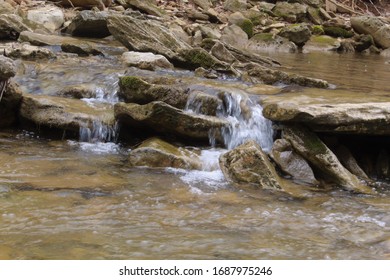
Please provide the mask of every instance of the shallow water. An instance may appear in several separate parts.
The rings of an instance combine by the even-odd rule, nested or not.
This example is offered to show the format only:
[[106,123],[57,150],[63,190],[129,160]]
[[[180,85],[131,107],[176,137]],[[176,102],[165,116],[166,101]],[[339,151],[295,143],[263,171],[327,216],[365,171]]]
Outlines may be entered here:
[[[202,152],[205,171],[189,171],[173,169],[128,168],[126,160],[130,147],[123,144],[50,140],[30,131],[17,130],[0,133],[0,259],[390,259],[390,191],[385,190],[375,196],[360,196],[337,190],[311,193],[304,199],[294,199],[278,194],[236,186],[226,182],[217,164],[218,155],[223,151],[206,147]],[[289,55],[281,59],[280,54],[275,57],[285,63],[285,67],[298,72],[307,72],[318,78],[327,78],[341,88],[361,93],[380,90],[386,92],[390,86],[386,76],[389,65],[375,57],[363,57],[349,61],[351,69],[358,69],[363,65],[367,65],[367,69],[376,73],[374,83],[372,77],[359,70],[350,82],[344,78],[349,77],[339,65],[345,65],[345,57],[337,55],[326,56],[328,63],[310,68],[316,60],[310,55]],[[99,78],[104,90],[114,83],[111,77],[106,84],[98,66],[77,76],[76,69],[69,60],[67,65],[57,66],[49,65],[34,76],[24,73],[17,78],[20,83],[25,83],[25,90],[37,94],[52,94],[65,84],[79,83],[80,75],[87,83]],[[102,67],[103,72],[114,74],[123,71],[123,67]],[[58,69],[65,73],[72,69],[60,82],[52,82],[60,77]],[[333,94],[339,91],[327,91],[331,99]]]

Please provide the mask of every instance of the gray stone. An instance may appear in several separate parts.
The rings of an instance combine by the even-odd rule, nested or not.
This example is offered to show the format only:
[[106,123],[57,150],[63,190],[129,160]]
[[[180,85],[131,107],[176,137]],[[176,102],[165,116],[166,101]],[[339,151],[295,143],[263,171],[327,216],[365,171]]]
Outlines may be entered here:
[[[104,9],[112,4],[112,0],[71,0],[71,2],[68,0],[60,0],[61,5],[67,7],[83,7],[87,8],[96,7],[100,9],[100,10],[104,10]],[[59,1],[55,1],[53,2],[57,2]]]
[[222,100],[217,96],[205,93],[204,92],[195,90],[190,93],[188,99],[187,98],[186,110],[190,110],[198,114],[208,115],[212,116],[216,116],[218,111],[223,107]]
[[283,19],[293,23],[298,22],[302,22],[306,18],[307,10],[308,6],[297,3],[293,3],[281,2],[278,1],[275,6],[272,10],[273,13],[279,17],[283,18]]
[[390,48],[390,24],[384,21],[377,17],[369,16],[361,16],[357,17],[351,17],[351,25],[355,31],[359,33],[371,35],[373,38],[376,44],[384,48]]
[[308,52],[313,51],[336,51],[340,46],[340,40],[326,35],[320,35],[318,36],[311,36],[310,40],[303,46],[303,50]]
[[131,67],[133,66],[141,69],[154,70],[159,69],[157,68],[173,69],[174,67],[164,56],[160,55],[156,55],[152,53],[148,52],[127,52],[123,53],[121,58],[124,63],[128,66]]
[[[18,86],[13,82],[8,82],[0,79],[0,128],[8,127],[16,123],[18,111],[22,97],[22,93]],[[0,76],[1,74],[1,57],[0,55]]]
[[280,31],[279,35],[288,39],[294,43],[298,46],[302,46],[309,40],[311,36],[311,32],[309,28],[306,24],[300,24],[296,25],[293,25],[287,26]]
[[0,39],[9,39],[13,40],[18,39],[19,36],[21,32],[26,31],[31,31],[31,30],[27,25],[23,23],[23,19],[19,16],[15,14],[4,14],[6,15],[1,15],[0,20]]
[[72,53],[78,54],[80,56],[99,55],[103,55],[103,53],[92,45],[88,43],[84,42],[67,42],[62,44],[61,45],[61,49],[63,52]]
[[164,14],[164,10],[163,10],[158,7],[157,8],[156,1],[154,0],[126,0],[126,2],[130,7],[141,11],[147,14],[159,17],[162,17]]
[[275,190],[282,190],[279,178],[273,166],[266,155],[258,144],[251,140],[220,156],[219,161],[220,167],[226,178],[237,183],[246,183],[253,184],[260,188]]
[[287,140],[283,139],[277,139],[274,143],[270,155],[280,168],[284,172],[292,177],[297,182],[306,184],[311,185],[318,185],[319,183],[315,177],[312,169],[305,159],[298,154],[294,151],[291,145]]
[[251,38],[248,43],[246,48],[251,51],[258,52],[269,50],[281,52],[285,52],[289,53],[297,51],[297,46],[292,42],[291,42],[286,38],[270,33],[258,33]]
[[338,145],[334,152],[337,157],[345,168],[346,168],[353,174],[362,179],[366,180],[370,180],[366,173],[364,172],[357,162],[355,158],[347,147],[343,145]]
[[89,10],[84,10],[79,13],[72,21],[66,29],[66,33],[67,33],[73,36],[86,37],[91,37],[102,38],[111,35],[108,29],[107,25],[107,21],[108,13],[106,12],[97,12]]
[[170,167],[174,168],[191,169],[201,169],[202,164],[197,154],[186,149],[181,147],[177,147],[158,138],[154,137],[146,140],[139,145],[136,149],[132,150],[129,154],[129,162],[130,166],[144,166],[152,168],[163,168]]
[[234,62],[236,59],[234,55],[225,47],[225,45],[219,42],[216,42],[210,51],[212,55],[213,55],[218,59],[225,62],[230,63]]
[[372,194],[373,192],[369,187],[359,180],[356,176],[352,174],[341,164],[336,156],[321,140],[314,132],[300,126],[283,127],[283,138],[289,141],[296,151],[303,157],[322,172],[326,174],[328,179],[339,185],[345,189],[353,192],[367,194]]
[[229,11],[233,12],[242,11],[247,9],[247,0],[226,0],[224,3],[224,8]]
[[81,84],[83,85],[77,85],[67,86],[57,93],[58,96],[67,97],[78,99],[87,98],[92,98],[96,97],[96,89],[94,86],[86,84]]
[[194,0],[194,4],[201,8],[205,11],[206,11],[211,8],[212,8],[212,4],[210,0]]
[[221,41],[234,47],[240,49],[244,49],[248,43],[248,36],[239,26],[235,25],[231,25],[224,28],[222,34]]
[[14,59],[16,59],[20,58],[26,60],[50,59],[52,59],[56,58],[56,55],[50,50],[42,47],[32,46],[28,44],[23,44],[19,45],[16,45],[8,47],[7,46],[4,50],[5,55]]
[[13,60],[2,55],[0,55],[0,81],[6,81],[11,78],[15,76],[16,72],[16,68],[14,63]]
[[157,132],[170,135],[174,135],[195,140],[199,140],[208,141],[210,133],[216,133],[215,136],[217,140],[221,141],[221,137],[220,132],[223,127],[227,127],[229,125],[227,121],[215,117],[190,114],[160,101],[155,101],[145,105],[141,105],[132,103],[119,103],[115,104],[115,116],[118,121],[125,126],[134,127],[141,129],[149,128]]
[[40,7],[31,9],[28,9],[27,14],[27,19],[30,21],[43,26],[44,27],[48,30],[52,32],[56,31],[57,30],[64,24],[65,20],[64,14],[62,10],[58,7],[49,5],[49,6]]

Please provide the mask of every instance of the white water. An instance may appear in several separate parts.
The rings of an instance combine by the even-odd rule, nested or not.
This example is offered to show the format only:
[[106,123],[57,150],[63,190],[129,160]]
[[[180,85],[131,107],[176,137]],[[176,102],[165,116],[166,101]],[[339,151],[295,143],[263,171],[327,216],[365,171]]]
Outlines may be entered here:
[[91,143],[104,142],[114,142],[117,140],[118,134],[118,126],[116,122],[113,126],[106,125],[99,121],[94,121],[91,128],[87,127],[81,127],[79,133],[79,138],[80,142],[87,142]]

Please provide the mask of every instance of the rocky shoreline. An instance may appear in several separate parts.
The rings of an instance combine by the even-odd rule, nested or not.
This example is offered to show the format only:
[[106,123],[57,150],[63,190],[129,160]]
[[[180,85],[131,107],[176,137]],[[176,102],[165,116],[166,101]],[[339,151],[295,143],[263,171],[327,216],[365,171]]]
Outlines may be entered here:
[[[388,128],[390,121],[387,101],[331,102],[325,103],[309,96],[282,94],[278,88],[272,89],[279,94],[253,99],[238,87],[224,88],[217,83],[227,78],[246,85],[289,85],[301,87],[328,89],[331,85],[326,81],[280,70],[280,62],[255,52],[269,48],[277,51],[302,52],[313,50],[347,52],[351,51],[387,55],[390,45],[390,19],[371,16],[340,15],[325,9],[324,3],[318,0],[286,1],[254,1],[238,0],[216,1],[203,0],[185,1],[144,1],[122,0],[116,2],[97,0],[84,0],[72,1],[74,7],[65,9],[45,1],[26,1],[0,0],[0,52],[0,128],[27,126],[40,130],[55,131],[63,138],[80,137],[86,133],[91,137],[95,125],[106,131],[99,141],[113,141],[117,138],[113,127],[119,125],[121,134],[138,134],[143,143],[131,151],[128,160],[130,166],[169,167],[189,169],[202,169],[198,153],[184,148],[185,144],[224,146],[230,150],[220,157],[219,164],[227,179],[241,185],[248,185],[296,196],[285,184],[286,178],[298,185],[321,191],[330,185],[361,194],[374,194],[380,187],[388,185],[390,174],[389,151],[384,140],[390,133]],[[88,59],[95,57],[113,57],[126,67],[132,67],[118,78],[118,102],[90,107],[81,99],[94,97],[94,89],[82,84],[64,88],[53,96],[24,93],[12,79],[18,73],[18,61],[60,61],[73,60],[88,65]],[[241,123],[250,123],[250,133],[233,144],[229,142]],[[271,120],[275,131],[272,140],[253,139],[253,135],[271,127]],[[190,71],[192,80],[170,76],[168,72],[183,69]],[[361,149],[371,142],[379,143],[374,151]],[[352,146],[347,137],[356,137]],[[149,75],[141,75],[139,71],[146,71]],[[165,71],[166,75],[160,75],[157,71]]]

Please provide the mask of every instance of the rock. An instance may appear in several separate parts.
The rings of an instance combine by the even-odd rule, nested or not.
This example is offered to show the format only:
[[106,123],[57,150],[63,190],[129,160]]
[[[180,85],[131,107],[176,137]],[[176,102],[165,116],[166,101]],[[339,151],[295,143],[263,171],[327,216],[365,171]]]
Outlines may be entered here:
[[235,25],[230,25],[232,26],[225,27],[222,34],[221,41],[223,42],[239,49],[244,49],[248,42],[248,36],[239,26]]
[[141,69],[154,70],[158,69],[159,68],[171,69],[175,68],[173,66],[164,56],[160,55],[156,55],[152,53],[148,52],[147,53],[135,52],[126,52],[122,54],[122,60],[127,66],[131,67],[133,66]]
[[92,98],[96,97],[96,88],[93,86],[85,84],[81,84],[83,85],[77,85],[67,86],[57,93],[58,96],[67,97],[78,99],[88,98]]
[[72,42],[68,42],[66,43],[62,43],[61,45],[61,49],[63,52],[72,53],[78,54],[80,56],[99,55],[104,55],[101,51],[97,49],[88,43],[84,42],[78,42],[76,43]]
[[269,97],[263,104],[263,115],[270,120],[278,122],[301,123],[310,127],[313,131],[322,132],[342,133],[370,135],[390,135],[390,102],[347,103],[334,102],[330,101],[326,103],[323,100],[319,101],[315,99],[311,100],[309,96],[302,104],[303,99],[298,96],[297,98],[290,96],[288,102],[277,98]]
[[374,41],[371,35],[365,35],[363,34],[355,37],[354,47],[357,52],[362,52],[374,45]]
[[154,168],[162,168],[170,167],[174,168],[191,169],[201,169],[201,162],[198,155],[186,149],[177,147],[166,142],[158,138],[150,138],[139,145],[136,149],[132,150],[129,154],[129,162],[130,166],[144,166]]
[[208,9],[212,8],[212,4],[210,0],[195,0],[193,1],[195,5],[199,7],[205,11],[210,10]]
[[53,32],[57,30],[64,24],[65,20],[64,14],[62,10],[58,7],[49,5],[50,6],[46,6],[30,9],[28,9],[27,14],[27,19],[37,24],[41,25],[51,32]]
[[89,106],[84,102],[80,100],[50,96],[41,96],[28,94],[24,94],[22,100],[21,106],[19,114],[22,122],[32,123],[41,128],[56,129],[73,132],[77,134],[80,132],[80,128],[92,128],[94,122],[101,122],[106,125],[114,125],[114,119],[112,109],[107,109],[107,106],[98,106],[95,103],[94,107]]
[[339,161],[336,156],[320,139],[315,133],[301,126],[292,126],[283,128],[283,138],[289,141],[295,150],[303,157],[322,172],[326,174],[328,179],[339,185],[345,189],[353,192],[367,194],[371,194],[374,192],[359,180],[356,176],[350,173]]
[[218,29],[214,28],[204,25],[200,25],[199,28],[201,32],[203,38],[208,38],[215,39],[219,40],[220,39],[222,35],[220,31]]
[[361,16],[357,17],[351,17],[351,25],[356,32],[363,34],[367,34],[372,36],[376,44],[384,48],[390,48],[390,24],[389,24],[377,17],[369,16]]
[[249,50],[256,52],[260,52],[266,50],[270,50],[281,52],[294,52],[297,50],[297,46],[292,42],[291,42],[287,39],[277,35],[270,33],[259,33],[255,35],[249,40],[249,41],[246,48]]
[[11,78],[15,76],[16,72],[16,68],[14,63],[13,60],[6,57],[2,55],[0,55],[0,81],[6,81]]
[[277,83],[292,84],[308,87],[324,88],[328,88],[329,84],[324,80],[311,78],[295,74],[290,74],[283,71],[277,70],[272,69],[257,65],[247,70],[247,74],[251,77],[254,78],[253,82],[262,83],[272,85]]
[[311,36],[311,32],[309,28],[306,24],[298,24],[294,25],[291,25],[287,26],[280,31],[279,35],[288,39],[294,43],[298,46],[302,46],[309,40]]
[[21,45],[16,45],[8,47],[4,49],[4,54],[8,57],[15,59],[21,58],[22,59],[28,60],[47,59],[52,59],[56,58],[56,55],[50,50],[45,48],[34,46],[32,46],[28,44],[23,44]]
[[184,65],[188,69],[195,69],[201,67],[208,69],[212,69],[225,71],[229,69],[229,65],[224,62],[219,60],[215,57],[202,48],[198,47],[196,48],[182,50],[178,53],[182,57]]
[[154,0],[126,0],[126,2],[130,7],[141,11],[147,14],[159,17],[162,17],[164,14],[164,10],[163,10],[156,6],[156,1]]
[[166,27],[162,23],[155,20],[150,20],[138,19],[132,16],[118,15],[110,15],[108,18],[108,27],[112,35],[126,47],[130,50],[144,52],[151,52],[156,54],[160,54],[166,57],[170,60],[184,62],[182,58],[177,54],[183,50],[188,50],[192,48],[189,45],[179,39]]
[[220,167],[226,178],[237,183],[246,183],[253,184],[260,188],[274,190],[283,190],[279,182],[279,178],[273,166],[266,155],[258,144],[251,140],[220,156],[219,161]]
[[216,57],[218,59],[225,62],[230,63],[234,62],[236,59],[234,55],[225,47],[225,45],[219,42],[216,42],[210,51],[212,55]]
[[242,11],[247,9],[247,0],[226,0],[224,3],[224,9],[233,12]]
[[66,29],[66,33],[67,33],[73,36],[84,37],[103,38],[111,35],[108,29],[107,24],[107,19],[108,15],[107,12],[97,12],[90,10],[84,10],[79,13],[72,21]]
[[119,103],[115,104],[115,117],[121,124],[133,127],[149,128],[160,133],[171,135],[174,135],[195,140],[204,140],[208,141],[210,133],[216,133],[216,139],[221,140],[220,131],[223,127],[228,127],[228,122],[224,120],[214,117],[190,114],[160,101],[155,101],[145,105]]
[[287,21],[292,23],[299,22],[303,22],[306,17],[307,11],[307,7],[308,6],[297,3],[293,3],[281,2],[278,1],[272,11],[275,15],[282,18]]
[[308,17],[313,24],[317,25],[321,25],[323,22],[323,18],[322,20],[320,9],[311,7],[308,7],[307,14]]
[[315,51],[336,51],[340,46],[340,40],[326,35],[321,35],[319,36],[312,36],[308,42],[303,46],[303,50],[306,52]]
[[367,181],[371,180],[370,179],[366,174],[361,168],[354,157],[350,151],[347,147],[343,145],[338,145],[334,152],[337,157],[345,168],[347,168],[350,172],[358,177]]
[[[104,10],[106,6],[107,7],[108,7],[112,4],[112,0],[71,0],[71,2],[68,0],[62,0],[60,1],[61,5],[62,5],[66,7],[84,7],[86,8],[97,7],[101,10]],[[53,2],[57,2],[59,1],[55,1]]]
[[375,168],[376,168],[376,172],[378,177],[384,179],[389,179],[390,175],[390,159],[387,150],[382,148],[379,153],[377,158]]
[[119,85],[120,89],[118,93],[119,97],[123,99],[126,103],[135,103],[143,105],[155,101],[161,101],[180,109],[184,108],[187,102],[188,97],[188,93],[186,89],[179,86],[150,84],[139,77],[133,76],[124,76],[119,78]]
[[19,36],[21,32],[26,31],[31,31],[31,30],[28,26],[23,23],[23,19],[19,16],[15,14],[4,14],[6,15],[1,15],[0,20],[0,39],[7,39],[14,40],[18,39]]
[[28,31],[24,31],[20,34],[19,41],[22,42],[27,42],[33,45],[40,46],[52,46],[66,44],[66,43],[73,44],[79,44],[86,41],[84,41],[74,38],[62,36],[54,35],[41,34]]
[[243,16],[244,15],[240,12],[235,12],[229,16],[229,23],[234,24],[238,26],[247,34],[249,38],[253,36],[253,22],[249,19]]
[[203,12],[192,9],[186,12],[189,19],[194,20],[192,21],[197,21],[197,20],[206,22],[209,21],[209,16]]
[[291,176],[294,180],[299,182],[310,185],[318,185],[319,183],[315,177],[312,169],[305,159],[298,154],[294,151],[291,145],[287,140],[283,139],[277,139],[274,143],[270,154],[271,158],[275,161],[282,171]]
[[192,91],[189,96],[187,102],[186,106],[186,110],[190,110],[198,114],[200,114],[212,116],[216,116],[223,106],[222,100],[219,97],[212,95],[199,91]]
[[324,31],[325,35],[326,35],[337,38],[350,38],[354,36],[354,32],[348,30],[344,28],[337,26],[323,26]]
[[[20,104],[22,97],[22,93],[18,86],[13,82],[8,83],[0,78],[0,128],[8,127],[14,124],[17,120],[17,115]],[[0,55],[0,76],[4,77],[2,73],[3,60]]]
[[383,50],[380,54],[385,57],[390,57],[390,48]]

